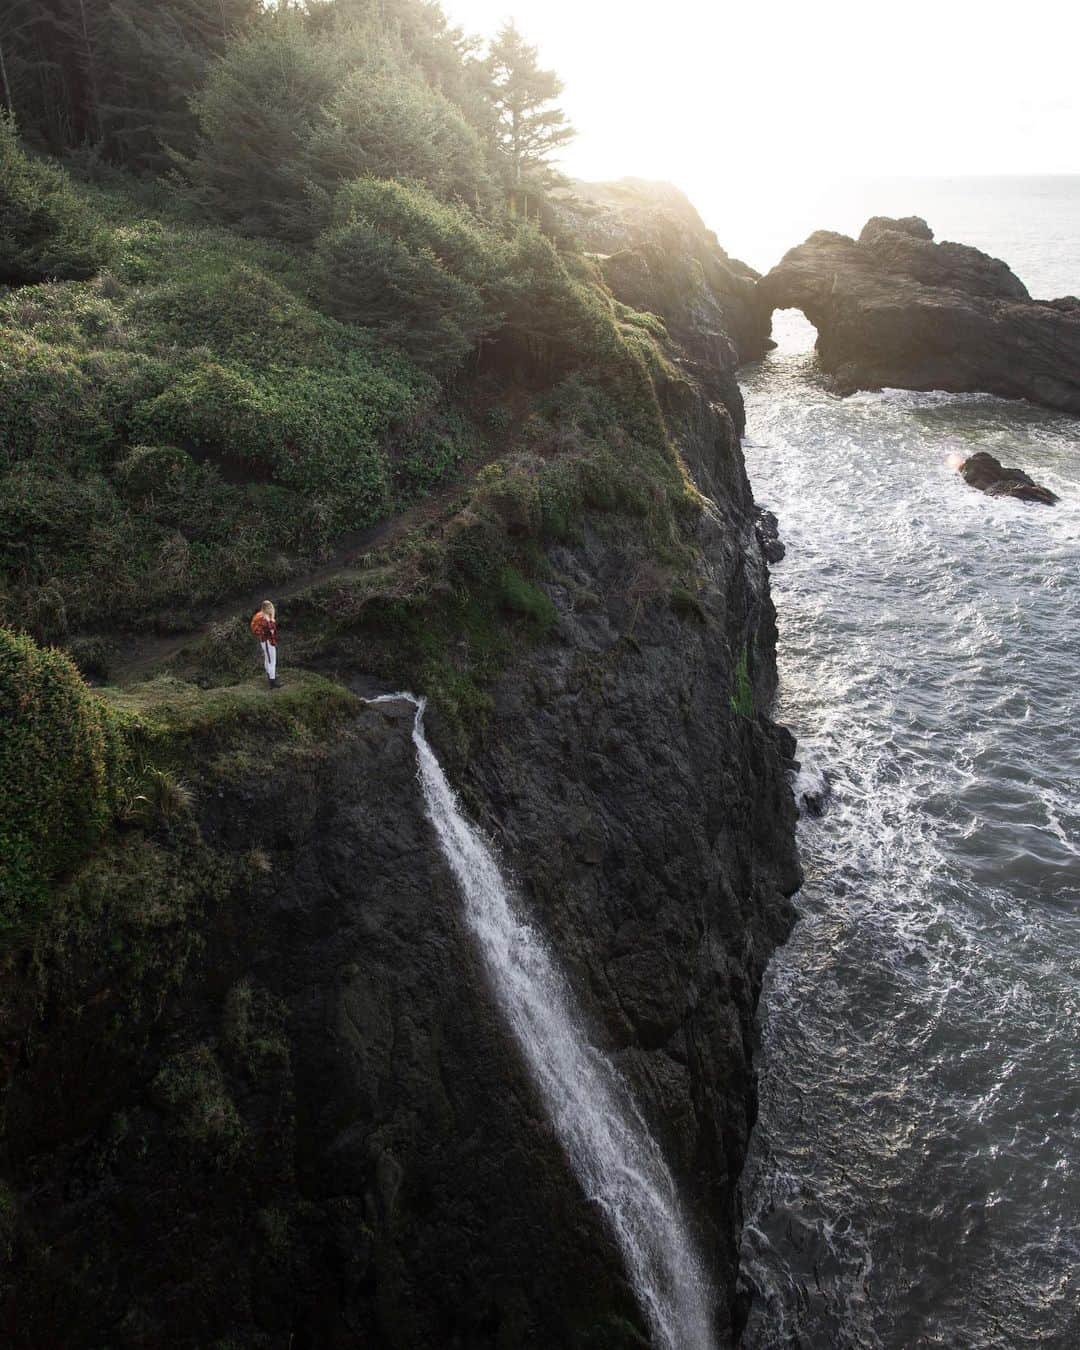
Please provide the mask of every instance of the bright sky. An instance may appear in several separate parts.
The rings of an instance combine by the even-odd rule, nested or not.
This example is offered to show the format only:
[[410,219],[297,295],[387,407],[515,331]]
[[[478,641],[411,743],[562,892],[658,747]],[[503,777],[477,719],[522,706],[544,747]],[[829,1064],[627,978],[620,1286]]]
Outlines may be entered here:
[[567,172],[590,179],[635,175],[674,181],[697,200],[714,193],[718,174],[733,185],[825,173],[917,175],[1080,172],[1080,84],[1076,63],[1080,42],[1080,7],[1072,0],[912,0],[880,5],[871,0],[651,0],[444,0],[444,9],[470,32],[489,35],[511,14],[567,86],[563,102],[581,136],[563,161]]

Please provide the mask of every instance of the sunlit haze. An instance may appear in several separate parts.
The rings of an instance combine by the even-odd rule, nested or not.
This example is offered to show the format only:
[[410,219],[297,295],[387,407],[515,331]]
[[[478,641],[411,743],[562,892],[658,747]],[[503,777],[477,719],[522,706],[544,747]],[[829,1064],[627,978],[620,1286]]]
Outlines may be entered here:
[[[873,7],[860,0],[824,0],[815,4],[708,5],[688,0],[645,6],[613,0],[446,0],[445,8],[467,31],[489,35],[511,15],[566,84],[563,103],[580,134],[563,159],[568,173],[591,179],[632,175],[673,181],[686,191],[720,231],[725,215],[739,234],[751,196],[760,215],[804,186],[817,190],[824,178],[874,175],[1062,174],[1080,171],[1080,88],[1074,74],[1080,24],[1077,9],[1054,0],[1034,0],[1023,6],[914,0],[904,6]],[[741,209],[729,204],[735,194],[744,199]]]

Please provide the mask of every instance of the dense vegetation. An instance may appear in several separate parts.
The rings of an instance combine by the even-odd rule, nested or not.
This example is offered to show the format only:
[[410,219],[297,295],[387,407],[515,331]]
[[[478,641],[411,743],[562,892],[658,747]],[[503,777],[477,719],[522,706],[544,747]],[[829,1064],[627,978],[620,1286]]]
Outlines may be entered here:
[[[399,509],[474,452],[504,447],[508,427],[492,412],[510,386],[542,395],[568,376],[637,389],[636,403],[648,403],[648,328],[618,310],[591,264],[516,215],[523,181],[538,198],[553,180],[545,155],[569,134],[560,112],[546,107],[559,85],[511,28],[483,61],[430,5],[347,1],[253,13],[239,4],[209,25],[196,0],[158,7],[157,32],[130,48],[134,16],[115,4],[83,33],[74,8],[57,0],[57,23],[14,25],[4,43],[9,97],[29,140],[142,166],[174,165],[165,179],[81,184],[19,147],[10,117],[0,126],[0,209],[12,222],[0,261],[8,282],[45,281],[0,294],[0,548],[0,618],[53,642],[119,623],[182,629],[193,610],[248,585],[273,584],[333,554],[337,539]],[[143,111],[154,127],[159,151],[133,150],[120,132],[123,98],[104,92],[120,80],[130,101],[143,86],[138,71],[177,26],[201,44],[189,126],[178,132],[171,93]],[[49,42],[70,108],[61,121],[29,54],[33,42]],[[507,140],[507,116],[525,132]]]
[[8,112],[0,112],[0,285],[20,285],[52,279],[77,279],[90,277],[104,264],[108,249],[107,236],[87,210],[63,173],[53,166],[29,160],[19,147],[14,121]]
[[0,740],[0,914],[0,944],[34,915],[44,899],[48,882],[80,861],[100,838],[118,806],[123,764],[122,738],[116,718],[86,688],[70,659],[57,651],[40,649],[31,639],[0,629],[0,705],[9,721]]
[[260,0],[171,0],[165,4],[146,5],[136,0],[6,0],[0,19],[0,95],[36,145],[54,154],[76,149],[134,167],[164,167],[164,144],[190,144],[195,132],[188,99],[200,87],[213,60],[224,52],[231,37],[257,18]]
[[[393,806],[412,788],[413,756],[393,767],[380,710],[360,716],[363,678],[427,695],[429,733],[447,770],[467,794],[464,762],[488,732],[496,681],[523,648],[542,642],[590,709],[655,628],[637,617],[652,604],[667,635],[681,622],[705,632],[708,576],[692,540],[701,509],[659,411],[675,380],[661,320],[618,303],[575,238],[551,156],[572,134],[556,102],[560,83],[511,25],[484,49],[454,30],[428,0],[11,0],[0,8],[0,473],[0,968],[5,973],[0,1080],[0,1306],[16,1310],[18,1343],[260,1345],[280,1336],[330,1344],[314,1307],[331,1287],[396,1310],[409,1294],[372,1242],[367,1203],[336,1163],[328,1187],[308,1170],[316,1132],[362,1121],[352,1099],[337,1099],[321,1057],[347,1043],[320,1018],[312,1039],[297,1039],[289,983],[309,990],[310,938],[341,920],[366,931],[371,911],[325,875],[282,900],[312,828],[334,836],[323,852],[371,891],[396,891],[410,837],[387,828],[386,884],[330,822],[331,798],[360,818],[356,784]],[[626,1291],[583,1287],[578,1298],[582,1345],[643,1344],[619,1313]],[[267,691],[248,625],[250,594],[277,598],[283,638],[282,689]],[[335,943],[315,963],[332,980],[369,989],[392,1011],[394,1055],[412,1032],[371,978],[370,950],[359,937],[362,969]],[[429,951],[458,920],[421,879],[413,908]],[[753,717],[752,664],[744,647],[731,706]],[[519,1313],[510,1305],[501,1341],[518,1344]],[[429,1126],[455,1136],[439,1104]],[[411,1343],[408,1316],[389,1338]]]
[[[89,673],[106,673],[121,630],[185,631],[251,586],[272,592],[471,464],[468,483],[375,565],[292,603],[291,660],[319,666],[343,657],[426,690],[463,746],[485,705],[485,685],[509,654],[506,626],[541,635],[555,618],[543,589],[546,544],[579,537],[586,513],[633,519],[633,532],[676,575],[683,515],[697,509],[657,410],[656,381],[668,379],[659,321],[616,303],[595,264],[557,226],[549,195],[559,182],[549,156],[573,134],[554,102],[561,86],[511,24],[484,53],[423,0],[313,0],[304,6],[174,0],[149,8],[122,0],[54,0],[9,6],[0,20],[0,238],[0,622],[41,642],[62,643]],[[250,646],[241,616],[197,651],[192,669],[205,687],[244,675]],[[60,842],[35,875],[56,875],[74,855]],[[89,814],[99,829],[107,792]]]

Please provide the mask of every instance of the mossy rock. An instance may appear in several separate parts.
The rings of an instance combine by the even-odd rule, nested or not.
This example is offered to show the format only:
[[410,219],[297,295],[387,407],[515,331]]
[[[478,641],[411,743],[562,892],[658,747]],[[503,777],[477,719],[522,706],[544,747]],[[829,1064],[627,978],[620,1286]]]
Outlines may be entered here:
[[0,705],[11,713],[0,724],[0,942],[10,938],[43,910],[50,880],[73,867],[93,848],[111,821],[117,807],[126,756],[121,720],[83,682],[70,657],[56,650],[41,648],[26,636],[0,628]]
[[264,755],[291,744],[314,743],[360,711],[363,702],[340,684],[319,675],[297,672],[283,677],[281,687],[271,691],[263,679],[207,690],[167,675],[124,690],[107,689],[102,692],[112,708],[125,719],[130,743],[156,762],[184,764],[193,757],[204,762],[216,754],[247,745],[257,747]]
[[160,1070],[152,1085],[152,1097],[156,1105],[167,1114],[178,1137],[191,1148],[210,1157],[221,1168],[229,1167],[236,1159],[245,1141],[246,1129],[228,1090],[223,1072],[212,1049],[206,1045],[200,1045],[170,1057]]

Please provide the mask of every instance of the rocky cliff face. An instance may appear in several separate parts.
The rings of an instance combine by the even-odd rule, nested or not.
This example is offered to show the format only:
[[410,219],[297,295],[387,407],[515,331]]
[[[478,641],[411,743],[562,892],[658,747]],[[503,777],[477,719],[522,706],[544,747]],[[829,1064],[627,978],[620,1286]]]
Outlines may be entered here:
[[818,330],[817,354],[840,392],[883,387],[991,392],[1005,397],[1022,398],[1070,412],[1080,412],[1080,301],[1073,296],[1051,301],[1035,301],[1005,263],[959,243],[935,243],[925,220],[874,217],[856,239],[822,230],[791,251],[758,283],[758,299],[764,316],[779,308],[801,308]]
[[[45,950],[38,1005],[7,1009],[10,1047],[6,1213],[18,1215],[15,1277],[7,1284],[6,1329],[12,1345],[351,1347],[631,1347],[649,1343],[611,1235],[575,1179],[494,1003],[421,802],[406,705],[367,706],[337,735],[267,750],[263,764],[228,772],[198,810],[211,892],[198,877],[184,926],[192,951],[152,1000],[126,1004],[101,963],[61,945]],[[736,1330],[737,1183],[754,1114],[753,1015],[764,964],[791,924],[788,896],[799,882],[787,766],[794,745],[767,715],[775,687],[775,620],[726,383],[745,336],[725,337],[724,314],[750,321],[744,277],[679,205],[631,212],[610,277],[620,297],[664,313],[675,335],[668,413],[692,475],[709,497],[683,545],[694,555],[695,588],[674,587],[663,561],[638,547],[631,524],[591,523],[579,542],[550,549],[547,591],[558,617],[542,646],[523,649],[493,687],[494,711],[480,747],[455,773],[467,811],[494,835],[526,909],[565,966],[596,1043],[619,1063],[675,1175],[714,1279],[720,1344],[731,1344]],[[176,918],[158,920],[160,945],[179,942]],[[361,670],[353,672],[354,688],[374,692]],[[160,841],[165,868],[175,841]]]
[[740,364],[760,357],[770,347],[768,314],[763,314],[756,300],[755,284],[759,273],[726,253],[685,195],[670,184],[629,179],[603,184],[575,182],[560,211],[586,246],[599,257],[607,284],[624,303],[664,318],[675,355],[708,399],[727,405],[741,435],[744,422],[742,399],[734,374]]

